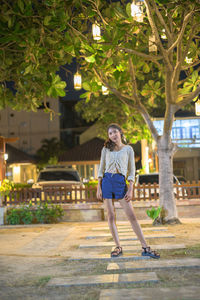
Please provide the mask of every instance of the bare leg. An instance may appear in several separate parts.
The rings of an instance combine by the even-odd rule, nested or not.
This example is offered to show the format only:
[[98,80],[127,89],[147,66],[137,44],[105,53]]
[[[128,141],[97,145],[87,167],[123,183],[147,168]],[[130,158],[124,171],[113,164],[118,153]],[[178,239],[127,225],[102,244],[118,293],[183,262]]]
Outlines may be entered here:
[[119,200],[120,204],[124,210],[131,224],[133,229],[141,243],[142,247],[147,247],[147,245],[141,228],[139,223],[138,222],[133,209],[131,201],[129,202],[128,203],[125,199],[121,199]]
[[112,199],[104,199],[104,204],[105,204],[107,208],[108,222],[108,223],[112,236],[117,247],[120,247],[120,243],[118,233],[116,224],[115,219],[116,219],[115,215],[115,211],[113,201]]

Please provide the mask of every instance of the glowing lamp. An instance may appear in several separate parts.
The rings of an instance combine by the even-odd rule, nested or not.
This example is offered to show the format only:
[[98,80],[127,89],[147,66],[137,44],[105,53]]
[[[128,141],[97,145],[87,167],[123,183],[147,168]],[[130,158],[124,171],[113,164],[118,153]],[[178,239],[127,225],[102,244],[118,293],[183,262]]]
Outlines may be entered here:
[[192,58],[190,58],[186,57],[185,60],[187,64],[191,64],[192,62]]
[[143,7],[144,1],[142,0],[134,0],[131,5],[131,15],[135,21],[139,22],[143,22],[144,15],[143,12]]
[[104,95],[108,95],[109,93],[109,91],[106,86],[102,86],[102,94]]
[[162,29],[161,39],[162,38],[163,39],[167,39],[167,37],[165,33],[165,29]]
[[74,89],[79,90],[82,88],[82,81],[81,76],[78,72],[78,70],[74,76]]
[[198,116],[200,116],[200,99],[198,99],[195,103],[195,114]]
[[100,40],[101,38],[101,30],[99,25],[98,24],[94,24],[92,25],[92,29],[93,39],[96,40]]
[[5,161],[8,160],[8,153],[4,153],[4,159]]

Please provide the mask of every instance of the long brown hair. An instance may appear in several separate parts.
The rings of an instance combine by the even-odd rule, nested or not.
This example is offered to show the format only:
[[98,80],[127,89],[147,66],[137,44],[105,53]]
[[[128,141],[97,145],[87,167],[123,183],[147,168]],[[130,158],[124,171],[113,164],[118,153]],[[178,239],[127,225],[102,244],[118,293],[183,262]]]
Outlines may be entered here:
[[[123,143],[126,144],[127,144],[127,142],[122,129],[119,125],[115,123],[111,123],[108,127],[107,130],[107,134],[110,128],[113,128],[119,130],[121,137]],[[104,144],[104,147],[110,149],[108,150],[113,151],[115,146],[115,143],[109,139],[107,139]]]

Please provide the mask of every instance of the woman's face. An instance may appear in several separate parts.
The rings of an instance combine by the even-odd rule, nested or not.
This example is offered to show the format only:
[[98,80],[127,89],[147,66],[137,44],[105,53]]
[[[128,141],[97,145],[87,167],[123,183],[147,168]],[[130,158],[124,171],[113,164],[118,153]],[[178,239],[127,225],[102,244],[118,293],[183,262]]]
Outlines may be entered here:
[[108,137],[112,142],[117,143],[121,142],[121,135],[120,131],[116,128],[110,127],[108,130]]

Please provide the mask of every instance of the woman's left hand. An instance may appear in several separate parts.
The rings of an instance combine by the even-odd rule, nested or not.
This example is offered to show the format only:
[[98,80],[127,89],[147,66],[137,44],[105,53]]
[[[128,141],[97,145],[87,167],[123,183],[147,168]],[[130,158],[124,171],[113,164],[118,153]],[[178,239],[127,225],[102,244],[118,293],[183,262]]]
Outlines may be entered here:
[[133,192],[132,188],[129,188],[125,195],[124,199],[128,202],[131,200],[132,200]]

